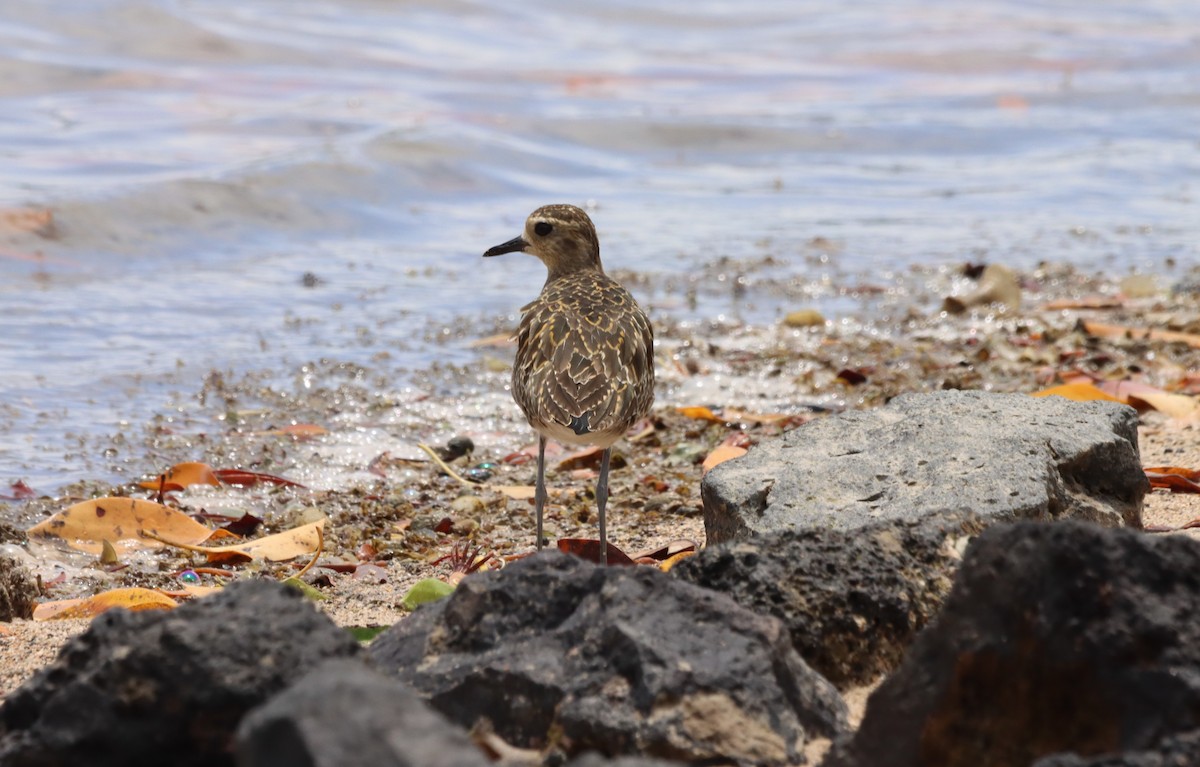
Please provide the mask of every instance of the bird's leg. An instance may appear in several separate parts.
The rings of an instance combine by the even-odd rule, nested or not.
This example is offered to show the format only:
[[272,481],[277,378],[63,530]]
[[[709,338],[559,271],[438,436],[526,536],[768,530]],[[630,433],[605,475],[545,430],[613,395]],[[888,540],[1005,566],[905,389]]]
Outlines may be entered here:
[[543,514],[547,496],[547,491],[545,485],[545,456],[546,438],[539,434],[537,473],[535,492],[536,522],[536,550],[541,550],[543,546]]
[[608,476],[612,447],[604,449],[602,454],[600,472],[595,491],[598,507],[599,529],[599,535],[602,563],[608,565],[608,556],[605,513],[608,496]]

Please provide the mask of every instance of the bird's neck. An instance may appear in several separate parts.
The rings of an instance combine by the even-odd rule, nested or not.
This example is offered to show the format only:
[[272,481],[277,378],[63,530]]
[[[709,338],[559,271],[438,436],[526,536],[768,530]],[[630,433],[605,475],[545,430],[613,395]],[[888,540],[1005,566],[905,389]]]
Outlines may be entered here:
[[604,272],[602,265],[598,257],[592,262],[557,263],[552,265],[547,265],[548,270],[547,285],[558,280],[588,275],[603,276]]

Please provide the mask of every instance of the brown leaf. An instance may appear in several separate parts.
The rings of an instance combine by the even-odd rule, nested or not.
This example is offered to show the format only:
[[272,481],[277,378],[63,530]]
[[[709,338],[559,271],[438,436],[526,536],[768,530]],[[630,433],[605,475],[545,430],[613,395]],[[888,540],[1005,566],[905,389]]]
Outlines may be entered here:
[[[557,540],[557,546],[560,551],[594,562],[599,562],[601,549],[599,539],[568,539]],[[634,565],[635,561],[609,541],[607,545],[608,553],[608,565]]]
[[556,466],[556,471],[574,471],[580,469],[596,469],[600,465],[603,449],[598,447],[588,447],[570,454],[561,459]]
[[1150,469],[1145,470],[1146,476],[1152,488],[1168,489],[1172,492],[1181,493],[1200,493],[1200,484],[1185,475],[1173,473],[1155,473]]
[[281,486],[304,488],[302,484],[274,475],[237,469],[220,469],[215,471],[216,475],[223,483],[245,487],[251,487],[261,484],[270,484]]

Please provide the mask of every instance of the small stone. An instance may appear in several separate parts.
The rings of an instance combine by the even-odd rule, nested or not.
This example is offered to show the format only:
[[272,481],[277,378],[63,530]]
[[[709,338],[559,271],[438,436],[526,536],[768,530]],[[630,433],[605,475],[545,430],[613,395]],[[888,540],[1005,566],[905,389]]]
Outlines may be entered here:
[[827,322],[823,315],[817,310],[809,308],[795,311],[789,313],[783,318],[782,324],[788,327],[796,328],[800,328],[824,326]]
[[457,498],[452,501],[451,506],[452,511],[457,515],[478,515],[483,513],[486,508],[485,502],[478,496],[472,495],[465,495]]

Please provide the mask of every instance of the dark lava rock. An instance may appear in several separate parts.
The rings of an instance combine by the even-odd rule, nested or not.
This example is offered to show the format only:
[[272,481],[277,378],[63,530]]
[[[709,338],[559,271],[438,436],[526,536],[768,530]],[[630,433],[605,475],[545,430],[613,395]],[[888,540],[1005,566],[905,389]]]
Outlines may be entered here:
[[722,594],[687,584],[649,567],[605,568],[556,552],[544,552],[494,572],[470,576],[446,599],[422,608],[378,637],[369,650],[376,664],[424,693],[434,707],[465,727],[483,722],[510,745],[544,750],[549,759],[593,750],[609,757],[626,754],[680,761],[775,765],[798,763],[804,743],[814,735],[834,738],[846,729],[845,707],[834,688],[800,660],[781,622],[746,610]]
[[657,759],[631,756],[626,756],[609,759],[592,751],[570,761],[566,767],[677,767],[677,763],[669,762]]
[[1062,754],[1041,759],[1034,763],[1033,767],[1200,767],[1200,729],[1181,735],[1167,737],[1152,750],[1093,757],[1083,757],[1073,754],[1066,755]]
[[237,731],[237,763],[239,767],[343,767],[347,765],[368,765],[372,767],[485,767],[491,763],[471,742],[465,731],[434,711],[412,689],[367,667],[362,661],[339,659],[327,661],[292,686],[248,714]]
[[170,611],[110,611],[96,618],[88,629],[65,645],[57,659],[8,697],[0,710],[0,762],[4,767],[90,765],[230,765],[234,730],[244,713],[282,689],[325,658],[354,655],[360,650],[356,642],[293,590],[271,581],[235,582],[220,593]]
[[1200,729],[1200,543],[1183,537],[1155,537],[1125,529],[1107,529],[1084,523],[1064,522],[1051,525],[1024,522],[990,528],[970,545],[951,593],[936,621],[917,638],[899,669],[870,698],[863,723],[852,739],[836,748],[825,767],[925,766],[1026,767],[1041,757],[1073,753],[1081,757],[1157,750],[1171,738]]
[[774,440],[764,441],[745,456],[719,464],[702,481],[706,533],[709,545],[774,530],[818,528],[853,529],[889,519],[916,520],[932,514],[975,513],[988,520],[1079,518],[1114,526],[1141,527],[1142,498],[1149,489],[1137,448],[1136,411],[1111,402],[1075,402],[1061,398],[965,391],[901,395],[881,409],[843,413],[810,422]]
[[779,618],[790,632],[792,644],[807,663],[840,688],[866,683],[895,668],[920,629],[933,619],[948,594],[967,538],[983,529],[977,518],[928,518],[918,523],[895,521],[869,526],[853,532],[831,529],[769,533],[747,540],[712,546],[675,566],[670,572],[683,580],[728,594],[743,607]]
[[36,580],[19,560],[13,557],[0,555],[0,621],[8,622],[15,618],[30,619],[40,593]]

